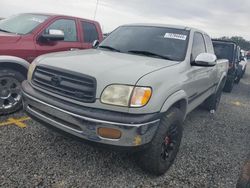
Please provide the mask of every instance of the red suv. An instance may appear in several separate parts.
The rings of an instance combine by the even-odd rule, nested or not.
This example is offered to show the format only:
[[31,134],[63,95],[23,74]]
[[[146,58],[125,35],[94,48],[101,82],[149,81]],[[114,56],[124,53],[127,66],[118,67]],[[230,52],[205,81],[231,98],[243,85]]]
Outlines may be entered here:
[[27,78],[26,77],[29,65],[37,56],[48,53],[62,51],[85,49],[91,48],[93,41],[97,40],[102,41],[103,36],[99,22],[68,16],[45,14],[34,14],[30,13],[28,14],[20,14],[0,21],[0,115],[7,114],[20,109],[21,105],[21,100],[20,83]]

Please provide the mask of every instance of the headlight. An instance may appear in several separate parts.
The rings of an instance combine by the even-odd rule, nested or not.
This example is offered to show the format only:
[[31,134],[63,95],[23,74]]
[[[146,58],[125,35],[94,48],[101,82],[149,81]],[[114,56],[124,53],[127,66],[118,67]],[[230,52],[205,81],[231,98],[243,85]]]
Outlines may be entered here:
[[145,106],[148,102],[152,94],[152,92],[151,88],[145,87],[138,87],[123,85],[111,85],[107,87],[106,87],[103,92],[101,96],[101,102],[107,104],[119,106],[130,107],[140,107]]
[[101,102],[107,104],[115,105],[120,106],[129,106],[130,97],[133,90],[133,86],[119,85],[111,85],[107,87],[106,87],[103,92],[101,98]]
[[27,77],[28,81],[31,81],[33,73],[37,65],[37,63],[38,62],[34,61],[30,64]]

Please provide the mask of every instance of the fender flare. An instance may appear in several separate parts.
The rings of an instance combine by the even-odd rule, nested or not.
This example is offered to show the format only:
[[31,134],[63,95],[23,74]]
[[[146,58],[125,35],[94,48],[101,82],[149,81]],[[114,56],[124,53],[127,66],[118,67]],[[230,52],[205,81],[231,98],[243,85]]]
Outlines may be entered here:
[[183,111],[184,115],[184,119],[186,116],[187,112],[188,98],[186,92],[184,90],[180,90],[176,92],[171,95],[167,98],[162,106],[161,110],[159,111],[162,113],[166,112],[167,110],[177,102],[181,100],[185,100],[185,111]]
[[30,63],[27,61],[21,58],[13,56],[2,56],[1,54],[0,59],[0,66],[1,68],[1,64],[6,63],[17,64],[21,66],[27,70],[29,69],[29,67]]

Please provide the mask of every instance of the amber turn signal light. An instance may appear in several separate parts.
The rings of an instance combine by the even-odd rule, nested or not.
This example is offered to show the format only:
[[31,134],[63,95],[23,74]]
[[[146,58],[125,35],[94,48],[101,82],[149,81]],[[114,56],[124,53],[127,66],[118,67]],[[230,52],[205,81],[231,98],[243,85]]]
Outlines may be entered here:
[[122,134],[120,130],[109,128],[98,128],[98,135],[104,138],[113,139],[118,139],[120,138]]
[[152,94],[152,92],[151,88],[145,87],[135,87],[133,93],[131,100],[130,106],[133,107],[141,107],[146,105],[150,99],[150,98]]

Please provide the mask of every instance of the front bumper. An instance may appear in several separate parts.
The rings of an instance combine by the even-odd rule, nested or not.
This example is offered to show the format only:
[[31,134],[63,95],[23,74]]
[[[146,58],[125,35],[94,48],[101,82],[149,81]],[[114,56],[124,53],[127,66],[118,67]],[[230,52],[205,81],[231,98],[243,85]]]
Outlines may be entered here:
[[[134,115],[124,113],[120,113],[97,109],[91,109],[84,107],[71,105],[61,100],[55,99],[33,89],[29,83],[26,81],[22,83],[24,108],[29,115],[40,121],[48,124],[60,130],[88,141],[114,146],[131,147],[141,146],[150,143],[158,127],[160,120],[160,114]],[[99,136],[97,132],[98,128],[111,128],[120,130],[122,134],[119,139],[109,139]]]

